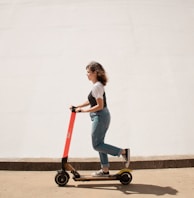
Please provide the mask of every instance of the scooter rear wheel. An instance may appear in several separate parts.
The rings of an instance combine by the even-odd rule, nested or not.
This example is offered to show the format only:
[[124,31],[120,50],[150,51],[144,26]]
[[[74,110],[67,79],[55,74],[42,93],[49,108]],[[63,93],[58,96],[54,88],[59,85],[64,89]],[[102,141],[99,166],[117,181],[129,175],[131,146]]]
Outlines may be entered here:
[[65,171],[61,171],[57,173],[55,177],[55,181],[60,187],[65,186],[68,182],[70,177],[68,173]]
[[123,172],[120,176],[120,182],[124,185],[128,185],[132,180],[132,174],[129,172]]

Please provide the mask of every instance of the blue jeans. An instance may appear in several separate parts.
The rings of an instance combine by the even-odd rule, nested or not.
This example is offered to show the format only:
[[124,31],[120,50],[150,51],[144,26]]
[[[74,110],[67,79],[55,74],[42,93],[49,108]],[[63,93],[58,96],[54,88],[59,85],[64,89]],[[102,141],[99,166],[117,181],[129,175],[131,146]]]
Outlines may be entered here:
[[104,143],[105,136],[109,126],[110,122],[110,114],[108,108],[104,108],[104,109],[97,112],[91,113],[90,112],[90,116],[92,121],[92,144],[94,149],[99,152],[100,159],[101,163],[101,167],[109,167],[108,154],[112,155],[113,156],[120,156],[122,149],[111,145],[107,144]]

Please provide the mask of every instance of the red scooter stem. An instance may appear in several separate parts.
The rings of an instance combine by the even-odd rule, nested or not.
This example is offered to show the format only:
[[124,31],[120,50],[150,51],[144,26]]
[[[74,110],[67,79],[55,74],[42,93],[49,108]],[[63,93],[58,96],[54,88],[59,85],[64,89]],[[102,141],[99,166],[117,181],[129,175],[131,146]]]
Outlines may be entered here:
[[69,123],[69,125],[66,139],[66,143],[64,148],[63,159],[65,158],[67,161],[70,146],[72,134],[73,129],[74,125],[75,118],[76,116],[75,107],[72,107],[72,111]]

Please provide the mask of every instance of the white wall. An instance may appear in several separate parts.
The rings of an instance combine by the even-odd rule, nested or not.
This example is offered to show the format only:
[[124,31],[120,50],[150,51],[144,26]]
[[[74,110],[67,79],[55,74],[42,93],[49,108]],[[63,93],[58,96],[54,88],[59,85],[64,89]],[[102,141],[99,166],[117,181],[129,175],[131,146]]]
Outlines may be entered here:
[[[63,151],[70,114],[68,107],[72,104],[78,104],[86,99],[92,85],[86,78],[85,66],[93,59],[103,64],[107,71],[109,78],[109,82],[106,88],[109,108],[112,114],[112,121],[106,142],[123,147],[131,147],[133,156],[187,155],[194,154],[194,70],[194,0],[188,0],[76,0],[69,1],[59,0],[14,0],[10,1],[0,0],[0,158],[47,157],[61,157]],[[98,156],[91,146],[90,135],[91,122],[88,114],[77,114],[74,132],[70,152],[70,157],[94,157]]]

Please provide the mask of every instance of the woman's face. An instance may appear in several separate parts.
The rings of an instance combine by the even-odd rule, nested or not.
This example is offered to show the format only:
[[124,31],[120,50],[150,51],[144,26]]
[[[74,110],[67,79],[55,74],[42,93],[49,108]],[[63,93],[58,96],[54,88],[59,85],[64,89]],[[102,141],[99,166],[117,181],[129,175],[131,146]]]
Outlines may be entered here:
[[87,69],[87,75],[88,79],[94,83],[97,81],[97,76],[96,72],[93,72],[89,69]]

